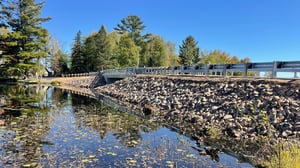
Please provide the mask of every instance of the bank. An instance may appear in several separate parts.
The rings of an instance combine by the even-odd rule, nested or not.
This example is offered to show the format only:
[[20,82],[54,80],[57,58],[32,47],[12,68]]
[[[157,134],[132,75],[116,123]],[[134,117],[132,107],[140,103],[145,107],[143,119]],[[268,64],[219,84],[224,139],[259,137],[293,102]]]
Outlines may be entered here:
[[[262,157],[264,149],[268,145],[277,144],[283,141],[287,141],[291,140],[299,142],[300,136],[300,85],[299,81],[287,80],[278,80],[254,78],[227,78],[205,77],[169,76],[138,75],[133,77],[124,79],[111,84],[95,88],[94,93],[107,96],[121,104],[125,105],[134,110],[138,111],[143,115],[148,118],[155,121],[167,124],[171,127],[188,133],[199,140],[199,144],[204,139],[214,138],[219,146],[227,145],[227,149],[233,141],[233,146],[229,148],[236,153],[240,153],[253,162],[258,157]],[[246,146],[239,146],[239,142],[245,145]]]

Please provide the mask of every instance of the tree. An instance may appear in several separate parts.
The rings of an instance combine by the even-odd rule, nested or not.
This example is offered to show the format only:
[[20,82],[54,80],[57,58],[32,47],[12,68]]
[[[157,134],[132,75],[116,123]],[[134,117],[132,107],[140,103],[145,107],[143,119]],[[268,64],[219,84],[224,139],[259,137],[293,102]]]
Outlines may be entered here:
[[[223,64],[238,63],[236,62],[232,62],[232,59],[229,54],[223,51],[219,50],[213,50],[213,51],[208,53],[208,55],[207,55],[202,58],[201,63],[206,64]],[[235,61],[235,58],[234,59]]]
[[107,32],[103,24],[101,27],[101,28],[95,37],[96,45],[96,49],[95,58],[96,59],[92,60],[96,62],[96,70],[100,70],[112,68],[113,66],[111,60],[112,62],[112,55],[110,55],[110,44],[107,37]]
[[178,57],[176,53],[176,46],[175,48],[176,44],[175,43],[168,41],[166,43],[165,41],[165,46],[167,54],[167,60],[166,58],[167,66],[176,66],[178,63]]
[[47,55],[45,62],[45,66],[48,70],[51,69],[53,73],[54,76],[60,76],[64,73],[68,73],[69,71],[69,55],[62,51],[64,50],[60,49],[62,48],[57,40],[53,37],[49,35],[48,39],[47,48]]
[[54,76],[60,76],[65,73],[68,73],[69,72],[68,63],[68,56],[69,58],[68,54],[64,53],[62,50],[58,50],[58,52],[52,57],[51,62],[52,68],[54,72]]
[[113,66],[113,68],[120,66],[118,64],[117,58],[118,60],[117,55],[118,49],[119,37],[117,32],[115,31],[113,32],[108,34],[107,37],[109,44],[110,49],[109,50],[109,55],[111,55],[111,66]]
[[200,59],[200,50],[197,46],[198,42],[196,42],[194,38],[191,36],[189,36],[183,41],[181,46],[179,46],[179,59],[180,57],[179,63],[182,65],[190,65],[194,63],[198,63]]
[[113,29],[115,30],[121,35],[126,34],[124,33],[128,34],[129,37],[133,39],[136,45],[140,46],[141,44],[142,43],[146,41],[150,38],[151,34],[147,34],[143,35],[142,34],[141,32],[145,29],[145,25],[144,25],[142,20],[137,16],[133,15],[130,15],[125,18],[121,19],[121,24],[117,24],[117,27]]
[[33,0],[12,0],[4,3],[2,0],[0,15],[1,19],[0,24],[11,31],[4,36],[0,35],[1,42],[2,44],[0,49],[3,53],[1,58],[4,59],[4,64],[2,64],[2,71],[7,73],[2,75],[24,76],[29,72],[37,73],[41,73],[42,69],[40,62],[40,59],[46,56],[45,48],[47,40],[48,33],[46,29],[41,26],[43,22],[50,20],[50,18],[41,18],[39,15],[41,14],[41,10],[45,2],[44,1],[37,3]]
[[118,64],[122,67],[132,67],[139,66],[139,57],[140,47],[136,46],[132,38],[130,38],[127,34],[123,34],[125,35],[122,35],[118,46],[118,54],[117,52],[118,58]]
[[113,68],[117,66],[116,53],[116,48],[118,37],[116,33],[113,35],[109,36],[106,31],[105,27],[102,25],[99,31],[88,36],[84,42],[84,57],[87,62],[88,71],[97,71],[105,69]]
[[87,72],[87,70],[83,53],[83,46],[81,36],[81,31],[78,31],[76,35],[72,49],[71,58],[71,69],[72,73],[80,73]]
[[166,50],[163,39],[162,39],[158,36],[153,36],[151,40],[148,42],[147,47],[147,55],[148,61],[147,66],[151,66],[150,67],[154,66],[158,67],[159,66],[165,66],[166,64],[167,53]]
[[85,64],[87,71],[89,71],[90,72],[95,70],[96,68],[96,60],[95,62],[94,58],[96,54],[96,41],[95,39],[96,33],[94,33],[90,35],[84,40],[83,49],[84,61],[82,62],[87,62],[86,66]]

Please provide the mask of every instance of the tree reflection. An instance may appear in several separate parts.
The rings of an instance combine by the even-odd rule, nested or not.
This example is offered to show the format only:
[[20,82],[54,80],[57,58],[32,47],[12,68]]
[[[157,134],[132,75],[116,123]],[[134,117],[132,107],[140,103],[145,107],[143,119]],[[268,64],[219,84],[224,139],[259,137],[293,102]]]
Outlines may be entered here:
[[1,108],[0,119],[2,121],[1,134],[0,140],[1,144],[0,152],[1,158],[0,165],[15,167],[19,167],[21,165],[29,163],[37,163],[38,158],[42,155],[43,151],[41,146],[46,140],[42,139],[48,134],[50,122],[48,115],[49,107],[45,99],[48,88],[43,86],[22,86],[16,85],[8,86],[0,85]]
[[86,127],[92,130],[97,131],[102,139],[105,138],[106,132],[112,132],[112,133],[120,143],[128,147],[132,147],[137,145],[141,140],[142,137],[140,133],[141,130],[149,130],[153,131],[157,129],[158,126],[150,122],[129,114],[127,113],[118,111],[112,108],[107,106],[100,102],[96,100],[88,98],[78,95],[72,95],[72,104],[74,111],[74,115],[77,120],[78,125],[81,127]]

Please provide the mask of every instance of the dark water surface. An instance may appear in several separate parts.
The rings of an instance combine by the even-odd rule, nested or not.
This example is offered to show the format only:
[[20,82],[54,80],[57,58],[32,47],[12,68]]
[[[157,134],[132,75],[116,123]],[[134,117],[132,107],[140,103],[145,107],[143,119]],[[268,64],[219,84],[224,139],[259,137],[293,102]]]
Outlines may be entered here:
[[238,159],[224,153],[219,153],[215,156],[205,155],[200,151],[204,151],[210,147],[197,145],[195,141],[169,129],[148,120],[143,119],[128,113],[119,111],[100,102],[100,101],[77,95],[56,88],[36,86],[14,86],[0,85],[0,167],[253,167],[247,163],[240,163]]

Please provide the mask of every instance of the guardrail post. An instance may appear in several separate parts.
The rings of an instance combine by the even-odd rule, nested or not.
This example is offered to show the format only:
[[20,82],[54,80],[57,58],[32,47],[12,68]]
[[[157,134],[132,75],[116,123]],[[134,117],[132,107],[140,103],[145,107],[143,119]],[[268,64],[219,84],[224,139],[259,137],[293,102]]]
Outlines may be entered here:
[[277,68],[278,62],[276,61],[274,61],[273,65],[272,74],[272,78],[276,78],[277,76]]
[[243,77],[247,77],[248,75],[248,66],[251,64],[249,63],[245,63],[245,68],[243,72]]
[[224,64],[223,67],[223,71],[222,74],[223,72],[223,77],[226,77],[227,75],[227,64]]

